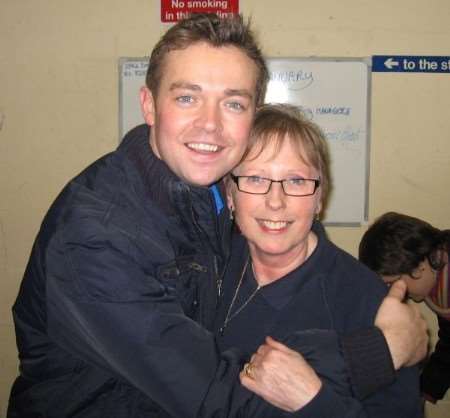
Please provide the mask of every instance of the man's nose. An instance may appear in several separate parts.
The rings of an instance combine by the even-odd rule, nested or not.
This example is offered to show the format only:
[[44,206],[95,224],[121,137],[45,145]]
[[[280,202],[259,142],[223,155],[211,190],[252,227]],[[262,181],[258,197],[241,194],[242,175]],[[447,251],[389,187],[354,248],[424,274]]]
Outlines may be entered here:
[[221,120],[221,113],[220,106],[218,103],[210,102],[203,105],[199,110],[199,114],[196,122],[196,126],[203,129],[208,132],[214,132],[221,129],[222,125]]

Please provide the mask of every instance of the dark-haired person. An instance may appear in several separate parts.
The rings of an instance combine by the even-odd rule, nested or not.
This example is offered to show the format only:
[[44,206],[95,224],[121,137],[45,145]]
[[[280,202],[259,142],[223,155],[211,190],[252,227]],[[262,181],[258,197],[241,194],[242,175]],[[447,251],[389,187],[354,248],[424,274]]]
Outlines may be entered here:
[[[210,332],[216,308],[216,301],[227,259],[231,226],[228,210],[223,205],[219,180],[239,162],[245,150],[256,107],[262,103],[268,74],[264,60],[250,29],[240,16],[222,19],[214,15],[195,15],[174,25],[165,33],[152,51],[146,83],[140,94],[142,112],[146,123],[130,131],[115,151],[101,158],[68,183],[46,215],[34,245],[13,311],[20,362],[20,374],[12,388],[7,417],[87,418],[158,417],[169,415],[176,417],[262,416],[266,403],[242,388],[238,379],[244,358],[235,351],[220,353]],[[402,310],[400,333],[390,323],[353,337],[357,347],[373,347],[368,353],[379,350],[389,378],[391,358],[383,334],[386,338],[396,367],[416,361],[423,349],[422,333],[413,328],[409,318],[415,315],[392,297],[380,312],[382,318],[391,309]],[[378,363],[361,359],[361,367],[379,370]],[[395,348],[407,343],[414,346],[407,351]]]
[[368,229],[363,236],[359,248],[359,259],[373,270],[382,276],[384,281],[390,284],[399,280],[406,282],[409,297],[418,302],[424,300],[430,309],[436,312],[439,326],[439,339],[433,352],[426,363],[421,376],[421,388],[424,398],[434,403],[438,400],[442,399],[450,386],[450,303],[449,270],[450,230],[441,230],[418,218],[394,212],[388,212],[377,219]]

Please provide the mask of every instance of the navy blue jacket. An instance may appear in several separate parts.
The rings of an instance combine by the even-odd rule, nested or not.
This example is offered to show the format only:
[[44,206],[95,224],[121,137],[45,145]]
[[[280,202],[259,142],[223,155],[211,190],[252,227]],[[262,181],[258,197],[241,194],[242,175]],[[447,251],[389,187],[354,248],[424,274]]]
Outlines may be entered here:
[[[148,144],[149,128],[141,125],[129,133],[116,151],[95,162],[66,186],[46,215],[34,245],[13,311],[20,361],[20,374],[13,386],[8,411],[8,418],[124,417],[195,417],[280,416],[280,411],[274,413],[267,404],[241,387],[237,377],[244,359],[238,349],[219,353],[213,335],[209,332],[215,312],[217,289],[225,269],[231,228],[226,209],[216,217],[214,200],[208,188],[191,187],[178,179],[163,162],[153,155]],[[330,392],[326,398],[332,401],[334,394]]]
[[[20,359],[20,375],[13,386],[7,417],[142,417],[163,416],[160,407],[174,416],[191,417],[203,414],[210,416],[215,409],[221,410],[229,407],[222,397],[203,405],[207,392],[213,400],[215,393],[211,383],[215,381],[223,393],[238,385],[236,377],[241,367],[239,355],[219,357],[213,336],[201,326],[210,328],[215,310],[216,281],[220,280],[225,264],[230,227],[227,215],[216,216],[213,197],[208,188],[193,188],[177,179],[164,163],[153,155],[148,144],[149,130],[145,125],[130,132],[117,150],[94,163],[67,185],[50,209],[38,234],[13,311]],[[215,375],[221,368],[225,369],[224,375]]]

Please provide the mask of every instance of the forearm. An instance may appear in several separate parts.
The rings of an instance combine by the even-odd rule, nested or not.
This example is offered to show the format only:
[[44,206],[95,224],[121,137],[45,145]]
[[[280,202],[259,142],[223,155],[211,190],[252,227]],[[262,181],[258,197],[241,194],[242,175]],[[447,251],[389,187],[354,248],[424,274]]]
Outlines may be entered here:
[[390,385],[380,389],[371,395],[365,398],[362,402],[364,408],[367,412],[368,416],[372,417],[395,418],[401,417],[418,418],[422,418],[422,402],[419,389],[419,375],[417,366],[411,367],[404,367],[397,371],[395,381]]
[[296,418],[321,417],[322,418],[360,418],[367,417],[367,415],[359,401],[353,398],[340,396],[336,394],[330,385],[324,384],[315,398],[301,409],[290,415]]
[[[352,397],[348,381],[347,367],[341,354],[339,339],[336,333],[331,330],[316,330],[298,331],[290,335],[283,343],[267,338],[265,344],[259,347],[256,353],[251,357],[252,370],[250,374],[241,373],[241,381],[245,387],[272,403],[292,413],[285,412],[282,416],[308,417],[312,416],[329,417],[346,417],[365,416],[360,401]],[[255,414],[255,416],[281,416],[279,411],[276,415]]]
[[[335,392],[331,385],[324,384],[316,396],[307,404],[300,409],[294,412],[286,412],[269,404],[255,395],[247,395],[247,401],[241,402],[237,411],[236,406],[239,404],[231,404],[231,408],[227,415],[213,415],[214,417],[239,416],[265,418],[308,418],[312,417],[329,418],[366,418],[367,415],[363,408],[362,404],[355,398],[341,396]],[[200,414],[201,418],[211,417],[210,413]]]

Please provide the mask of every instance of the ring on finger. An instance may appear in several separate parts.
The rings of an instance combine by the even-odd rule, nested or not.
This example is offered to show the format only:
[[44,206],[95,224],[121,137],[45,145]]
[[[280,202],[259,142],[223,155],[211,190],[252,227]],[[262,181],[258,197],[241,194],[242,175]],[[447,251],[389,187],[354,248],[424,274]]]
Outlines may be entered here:
[[243,370],[246,376],[250,378],[253,378],[253,367],[254,367],[251,362],[245,364]]

